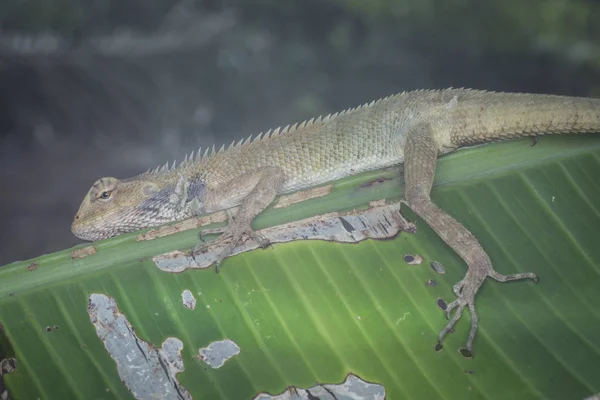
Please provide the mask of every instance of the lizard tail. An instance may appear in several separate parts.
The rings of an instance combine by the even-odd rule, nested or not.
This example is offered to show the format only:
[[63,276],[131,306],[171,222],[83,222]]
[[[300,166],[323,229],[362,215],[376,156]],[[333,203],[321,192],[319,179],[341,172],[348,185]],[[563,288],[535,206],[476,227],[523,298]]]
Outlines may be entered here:
[[[451,136],[453,144],[460,146],[470,145],[505,139],[548,134],[600,132],[600,99],[548,95],[505,93],[486,93],[478,99],[474,98],[466,99],[457,118],[464,118],[456,124]],[[461,126],[468,126],[473,128],[468,130],[460,129]]]

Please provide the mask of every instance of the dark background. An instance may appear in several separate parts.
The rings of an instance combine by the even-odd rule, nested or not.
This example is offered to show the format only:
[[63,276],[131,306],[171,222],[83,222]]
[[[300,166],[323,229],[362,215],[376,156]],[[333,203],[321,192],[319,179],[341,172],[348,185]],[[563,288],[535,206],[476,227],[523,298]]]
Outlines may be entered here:
[[127,177],[186,154],[200,145],[222,144],[260,131],[353,106],[396,92],[420,88],[469,87],[492,90],[548,93],[600,97],[600,2],[591,0],[186,0],[0,0],[0,258],[0,265],[65,248],[79,242],[69,231],[70,221],[90,185],[101,176]]

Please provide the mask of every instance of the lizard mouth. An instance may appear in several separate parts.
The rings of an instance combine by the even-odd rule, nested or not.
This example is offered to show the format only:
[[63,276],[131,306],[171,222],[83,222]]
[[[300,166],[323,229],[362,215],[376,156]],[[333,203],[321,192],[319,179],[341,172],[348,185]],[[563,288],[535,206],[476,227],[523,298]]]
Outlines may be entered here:
[[74,222],[71,226],[71,231],[73,235],[80,239],[87,241],[93,241],[102,239],[105,237],[100,232],[90,231],[81,226],[79,226]]
[[71,231],[73,235],[80,239],[88,241],[92,241],[97,240],[97,239],[94,234],[90,234],[89,232],[81,231],[80,231],[76,228],[71,227]]

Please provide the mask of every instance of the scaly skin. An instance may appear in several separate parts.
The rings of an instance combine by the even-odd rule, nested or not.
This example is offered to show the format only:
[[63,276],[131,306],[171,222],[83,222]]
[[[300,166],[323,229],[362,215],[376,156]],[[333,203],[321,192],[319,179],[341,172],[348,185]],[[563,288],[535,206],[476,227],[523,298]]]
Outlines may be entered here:
[[[470,356],[478,319],[474,304],[474,298],[480,286],[488,276],[502,282],[525,278],[538,280],[534,273],[502,275],[495,271],[488,256],[474,236],[457,221],[431,202],[429,197],[435,172],[437,157],[465,146],[511,138],[554,133],[600,132],[600,99],[512,93],[496,93],[463,89],[449,89],[438,91],[419,91],[403,93],[336,114],[259,135],[253,141],[249,138],[220,151],[188,158],[176,168],[166,166],[128,179],[102,178],[94,184],[83,201],[72,225],[72,232],[83,240],[95,240],[241,205],[238,213],[226,228],[206,231],[202,233],[222,233],[217,240],[225,244],[216,267],[246,234],[266,245],[250,228],[251,221],[271,203],[277,195],[310,187],[365,171],[404,163],[406,187],[406,202],[468,265],[467,275],[453,289],[458,298],[448,305],[447,313],[457,310],[439,335],[438,350],[445,335],[459,319],[464,308],[468,307],[472,317],[472,326],[463,355]],[[196,254],[204,248],[202,243],[192,251]]]

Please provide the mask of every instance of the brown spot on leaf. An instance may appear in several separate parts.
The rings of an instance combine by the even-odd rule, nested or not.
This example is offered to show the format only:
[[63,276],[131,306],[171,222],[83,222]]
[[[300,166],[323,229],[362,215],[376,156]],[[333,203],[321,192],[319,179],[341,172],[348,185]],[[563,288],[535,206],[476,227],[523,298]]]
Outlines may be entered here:
[[374,185],[383,183],[387,180],[385,178],[381,178],[381,177],[376,179],[365,183],[360,186],[362,188],[370,187]]
[[88,246],[81,248],[73,250],[71,254],[71,259],[73,260],[77,259],[81,259],[94,254],[98,251],[97,250],[92,244],[92,246]]
[[288,195],[281,196],[278,201],[273,208],[284,208],[296,203],[305,201],[314,198],[325,196],[331,193],[332,189],[332,184],[323,186],[317,187],[307,190],[301,191]]
[[443,299],[439,298],[438,298],[436,302],[436,303],[438,306],[442,311],[446,311],[447,307],[447,305],[445,301]]
[[422,263],[423,261],[423,257],[419,255],[410,255],[408,254],[403,256],[403,259],[407,264],[412,265],[418,265]]

